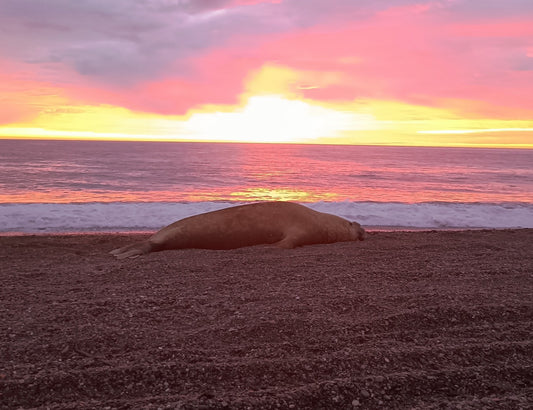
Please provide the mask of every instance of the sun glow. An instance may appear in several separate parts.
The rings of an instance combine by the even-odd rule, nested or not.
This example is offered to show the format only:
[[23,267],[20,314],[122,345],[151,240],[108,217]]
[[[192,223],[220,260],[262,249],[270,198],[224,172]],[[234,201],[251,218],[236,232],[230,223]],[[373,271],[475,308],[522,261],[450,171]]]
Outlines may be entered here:
[[375,120],[371,115],[340,111],[323,107],[299,100],[292,100],[276,95],[250,97],[243,109],[233,112],[195,113],[183,124],[190,136],[196,140],[213,140],[248,142],[305,142],[327,137],[335,137],[342,131],[358,129],[372,129],[376,128]]
[[331,200],[335,200],[339,195],[333,193],[315,192],[307,190],[271,188],[267,187],[258,187],[256,188],[249,188],[245,190],[232,192],[230,197],[240,201],[287,201],[310,202],[314,202]]

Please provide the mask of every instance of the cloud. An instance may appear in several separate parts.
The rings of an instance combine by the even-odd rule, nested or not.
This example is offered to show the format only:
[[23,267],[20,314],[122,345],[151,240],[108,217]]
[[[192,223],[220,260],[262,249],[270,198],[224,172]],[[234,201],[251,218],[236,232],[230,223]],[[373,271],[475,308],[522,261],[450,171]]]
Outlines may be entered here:
[[533,14],[533,3],[529,0],[448,0],[442,2],[447,14],[454,17],[457,21],[466,20],[471,21],[497,18],[500,19],[523,16],[527,14]]
[[132,109],[180,115],[199,105],[236,103],[252,73],[270,64],[276,64],[299,73],[293,88],[303,96],[320,100],[351,100],[363,98],[382,98],[435,105],[453,99],[485,100],[489,102],[533,108],[533,93],[522,85],[531,80],[531,19],[533,2],[516,0],[377,0],[370,2],[349,0],[77,0],[1,0],[0,5],[0,55],[24,65],[40,81],[63,87],[63,93],[78,102],[116,104]]
[[[153,2],[116,0],[111,2],[79,0],[75,2],[62,0],[39,2],[24,0],[5,0],[0,3],[0,25],[5,33],[0,40],[0,50],[2,54],[31,63],[61,63],[81,74],[106,83],[127,85],[152,78],[173,69],[176,75],[188,74],[186,64],[187,59],[210,48],[220,47],[232,38],[248,34],[275,31],[285,23],[273,24],[260,14],[251,15],[248,8],[222,9],[229,1],[157,1]],[[182,65],[175,63],[182,60]]]
[[189,75],[187,60],[209,50],[219,48],[234,42],[250,44],[254,37],[269,34],[281,33],[338,19],[360,18],[384,5],[398,2],[372,2],[372,6],[363,6],[358,2],[343,0],[333,0],[329,2],[310,0],[304,3],[298,0],[273,1],[197,0],[162,0],[150,1],[112,0],[49,0],[45,2],[28,0],[3,0],[0,4],[0,25],[5,34],[0,41],[0,53],[34,63],[60,63],[83,75],[105,83],[130,85],[173,70],[176,75]]
[[483,100],[494,107],[503,106],[533,110],[533,96],[527,84],[533,84],[530,70],[529,46],[533,28],[524,15],[510,20],[487,20],[457,23],[456,19],[441,11],[447,4],[438,4],[430,7],[404,6],[388,9],[360,22],[341,24],[326,30],[321,26],[282,35],[261,47],[263,53],[270,59],[298,70],[312,70],[324,73],[337,73],[337,82],[303,91],[308,98],[342,100],[369,98],[391,99],[418,104],[438,106],[452,99]]

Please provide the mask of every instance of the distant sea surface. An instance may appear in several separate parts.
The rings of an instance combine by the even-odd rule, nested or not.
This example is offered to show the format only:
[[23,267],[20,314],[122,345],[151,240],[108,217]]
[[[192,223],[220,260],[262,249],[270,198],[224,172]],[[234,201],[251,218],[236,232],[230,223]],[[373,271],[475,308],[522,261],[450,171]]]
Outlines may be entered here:
[[0,233],[9,233],[115,231],[154,230],[183,217],[242,203],[270,200],[282,200],[300,202],[320,211],[336,214],[374,228],[506,228],[533,227],[533,150],[505,149],[354,146],[196,143],[0,140]]

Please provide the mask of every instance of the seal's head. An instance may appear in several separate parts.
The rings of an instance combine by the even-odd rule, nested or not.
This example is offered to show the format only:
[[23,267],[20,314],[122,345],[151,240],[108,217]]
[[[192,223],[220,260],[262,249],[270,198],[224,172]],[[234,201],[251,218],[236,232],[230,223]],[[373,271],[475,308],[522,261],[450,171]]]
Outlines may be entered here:
[[359,240],[363,241],[366,237],[366,233],[365,229],[358,223],[356,222],[352,222],[350,223],[351,227],[351,231],[352,237],[354,241]]

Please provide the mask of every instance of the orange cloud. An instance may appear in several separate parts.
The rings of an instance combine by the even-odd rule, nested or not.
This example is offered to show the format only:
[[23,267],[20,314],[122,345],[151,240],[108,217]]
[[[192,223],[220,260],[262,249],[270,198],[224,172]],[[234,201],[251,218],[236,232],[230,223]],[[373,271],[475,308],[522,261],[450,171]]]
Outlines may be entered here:
[[36,79],[34,73],[29,70],[27,66],[16,66],[4,61],[0,61],[0,125],[18,122],[30,121],[44,111],[54,109],[58,104],[65,103],[62,89],[47,82],[42,80]]

